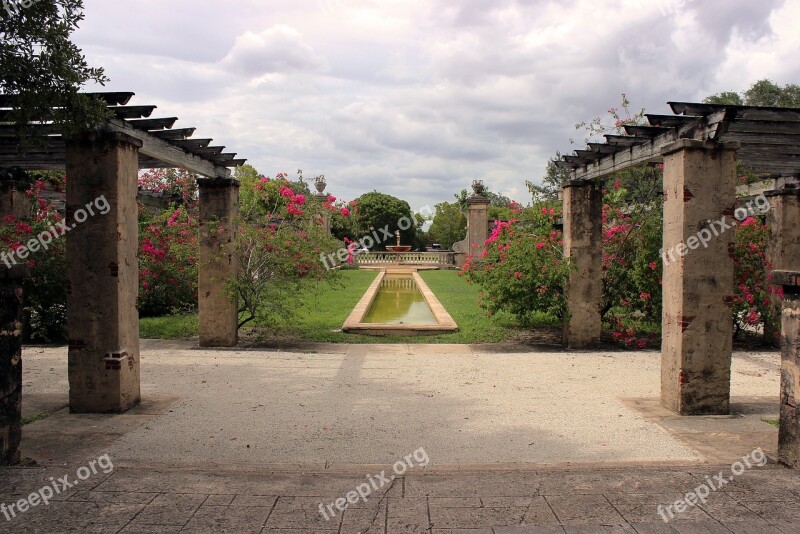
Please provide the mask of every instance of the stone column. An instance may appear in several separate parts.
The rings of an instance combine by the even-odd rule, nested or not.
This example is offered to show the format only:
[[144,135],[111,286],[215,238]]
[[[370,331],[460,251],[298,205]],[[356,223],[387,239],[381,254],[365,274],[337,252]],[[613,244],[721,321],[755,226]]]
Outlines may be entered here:
[[731,357],[732,352],[733,246],[735,237],[734,220],[737,143],[716,143],[684,139],[664,148],[664,213],[663,254],[664,264],[663,287],[661,386],[661,399],[664,406],[681,415],[728,414],[729,408]]
[[[471,252],[477,255],[485,248],[485,242],[488,237],[488,230],[489,226],[488,215],[489,199],[479,194],[475,194],[468,198],[468,236],[467,236],[469,248],[468,252]],[[474,247],[475,243],[478,247]]]
[[[328,233],[331,233],[332,228],[331,219],[329,212],[323,210],[321,214],[321,223]],[[320,192],[321,193],[315,193],[314,196],[321,206],[323,204],[328,201],[327,200],[328,195]]]
[[238,300],[229,295],[227,283],[238,275],[239,266],[236,257],[231,249],[235,237],[239,212],[239,183],[235,179],[198,179],[200,195],[200,250],[199,277],[199,325],[200,345],[204,347],[234,347],[238,342]]
[[8,268],[4,265],[0,265],[0,466],[14,465],[19,461],[19,447],[21,439],[22,351],[22,281],[28,274],[28,266],[19,265]]
[[26,194],[30,188],[30,184],[26,182],[15,180],[4,180],[0,179],[0,215],[4,216],[11,215],[18,219],[28,219],[31,215],[31,203]]
[[602,276],[602,191],[598,185],[590,181],[572,181],[564,186],[563,218],[564,222],[564,254],[571,259],[576,268],[570,275],[566,283],[565,292],[568,314],[564,321],[563,337],[565,346],[574,349],[585,348],[601,340],[601,314],[603,290]]
[[783,287],[784,294],[782,316],[782,325],[781,342],[782,352],[780,408],[779,450],[779,461],[792,468],[800,467],[800,423],[798,422],[797,401],[800,390],[800,271],[784,271],[773,271],[773,281]]
[[[767,258],[772,265],[772,270],[788,270],[800,268],[800,189],[792,187],[766,192],[765,195],[769,201],[771,209],[767,213],[766,222],[770,228],[770,236],[767,251]],[[780,298],[774,297],[775,301],[774,309],[777,322],[780,323],[781,309]],[[768,325],[768,330],[780,328],[780,324]],[[773,339],[767,331],[764,336],[768,339]]]
[[106,130],[83,135],[66,141],[66,170],[68,176],[66,198],[66,223],[70,229],[67,234],[68,318],[69,349],[68,353],[70,410],[75,413],[104,413],[123,412],[140,403],[140,368],[138,298],[138,212],[137,205],[138,149],[143,145],[140,141],[121,133]]

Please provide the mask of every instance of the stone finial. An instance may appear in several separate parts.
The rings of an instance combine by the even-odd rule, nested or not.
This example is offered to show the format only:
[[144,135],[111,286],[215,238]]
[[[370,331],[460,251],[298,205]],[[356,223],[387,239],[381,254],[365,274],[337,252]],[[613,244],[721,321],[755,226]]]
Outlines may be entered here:
[[474,192],[475,195],[482,196],[486,190],[486,188],[483,182],[483,180],[473,180],[472,184],[472,188]]

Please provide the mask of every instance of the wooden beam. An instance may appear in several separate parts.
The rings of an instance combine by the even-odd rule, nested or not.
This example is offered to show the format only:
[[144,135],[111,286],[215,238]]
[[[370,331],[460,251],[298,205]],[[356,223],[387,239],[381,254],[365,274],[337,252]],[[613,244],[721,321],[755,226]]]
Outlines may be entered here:
[[185,149],[190,151],[194,151],[196,149],[207,147],[214,140],[209,138],[203,139],[197,138],[199,139],[173,140],[172,143]]
[[172,117],[168,118],[148,119],[131,120],[125,121],[134,128],[145,131],[171,129],[174,124],[178,119],[177,117]]
[[672,129],[673,128],[667,128],[656,126],[625,125],[624,128],[627,134],[639,137],[654,138]]
[[[130,92],[91,92],[89,93],[84,93],[85,95],[102,100],[109,106],[125,106],[136,93]],[[17,95],[12,95],[2,94],[0,97],[0,107],[5,108],[14,107],[18,100]]]
[[218,165],[207,159],[188,152],[179,147],[131,126],[128,121],[121,121],[117,119],[112,119],[107,124],[108,128],[128,135],[142,141],[143,145],[139,150],[140,154],[156,159],[172,167],[181,167],[197,174],[211,178],[229,178],[231,172],[228,168]]
[[160,139],[169,140],[183,140],[188,138],[192,136],[196,130],[196,128],[184,128],[180,129],[175,129],[155,131],[151,131],[150,134]]
[[697,119],[699,117],[693,116],[661,115],[653,114],[646,114],[645,116],[651,126],[672,127],[677,127]]
[[158,106],[150,105],[152,106],[113,106],[106,108],[110,111],[113,112],[116,117],[120,119],[135,119],[145,117],[149,117]]
[[612,154],[617,152],[622,149],[621,147],[614,145],[603,143],[591,143],[591,142],[587,144],[591,150],[604,154]]
[[647,142],[650,138],[645,137],[622,135],[615,135],[607,134],[603,136],[606,138],[608,144],[613,145],[617,145],[627,147]]

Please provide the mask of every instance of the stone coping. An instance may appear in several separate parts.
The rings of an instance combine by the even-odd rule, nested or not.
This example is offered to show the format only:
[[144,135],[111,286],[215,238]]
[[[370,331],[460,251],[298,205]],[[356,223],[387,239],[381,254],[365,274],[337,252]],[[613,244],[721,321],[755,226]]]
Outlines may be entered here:
[[346,320],[342,328],[343,331],[371,335],[430,335],[458,331],[458,326],[415,269],[409,273],[414,279],[438,323],[434,325],[390,324],[370,323],[364,323],[363,320],[370,308],[375,298],[383,280],[389,273],[385,270],[380,272]]

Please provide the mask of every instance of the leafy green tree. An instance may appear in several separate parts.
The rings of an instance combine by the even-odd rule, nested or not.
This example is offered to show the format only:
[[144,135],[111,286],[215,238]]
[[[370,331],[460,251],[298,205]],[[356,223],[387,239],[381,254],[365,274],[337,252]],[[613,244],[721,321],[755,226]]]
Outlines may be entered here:
[[[360,196],[356,200],[357,209],[355,213],[353,223],[354,239],[369,235],[373,236],[377,234],[379,242],[370,249],[377,250],[383,250],[385,246],[395,244],[395,232],[400,229],[401,235],[401,244],[415,245],[417,243],[415,219],[410,206],[407,202],[390,195],[374,191]],[[387,238],[386,232],[391,233],[391,238]]]
[[763,79],[756,82],[748,89],[741,94],[730,91],[723,92],[707,97],[703,102],[713,104],[763,106],[774,107],[785,107],[800,108],[800,85],[794,84],[788,84],[782,87],[768,79]]
[[741,95],[735,92],[729,91],[725,91],[705,98],[703,102],[708,104],[729,105],[744,105],[744,101]]
[[441,244],[444,249],[450,250],[455,242],[459,241],[465,238],[467,229],[467,218],[461,210],[457,202],[449,203],[445,202],[436,204],[434,218],[428,232],[429,239],[437,243]]
[[557,151],[555,157],[548,161],[545,175],[540,186],[531,181],[526,181],[526,186],[531,194],[534,202],[548,200],[554,200],[558,197],[558,193],[562,187],[570,179],[570,174],[568,170],[557,166],[555,162],[560,160],[562,155]]
[[107,80],[102,69],[90,67],[78,47],[70,41],[70,36],[83,18],[83,0],[50,0],[33,3],[27,7],[18,2],[3,1],[0,13],[0,94],[18,94],[17,107],[12,117],[26,143],[36,134],[30,125],[31,121],[51,120],[68,133],[93,127],[105,120],[108,114],[104,103],[79,93],[80,88],[90,80],[104,85]]

